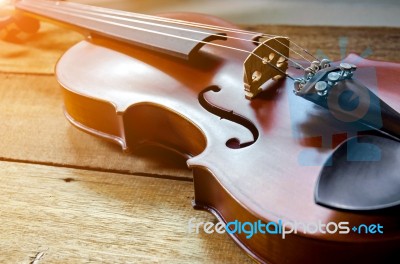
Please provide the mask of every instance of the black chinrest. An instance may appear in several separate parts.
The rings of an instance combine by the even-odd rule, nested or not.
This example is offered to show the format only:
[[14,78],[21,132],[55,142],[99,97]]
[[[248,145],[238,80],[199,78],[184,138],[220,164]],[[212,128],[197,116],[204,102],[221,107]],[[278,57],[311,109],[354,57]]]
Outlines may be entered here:
[[400,205],[400,142],[383,137],[375,136],[358,136],[350,139],[340,145],[334,152],[321,171],[315,192],[315,199],[317,204],[337,209],[363,211],[387,209]]

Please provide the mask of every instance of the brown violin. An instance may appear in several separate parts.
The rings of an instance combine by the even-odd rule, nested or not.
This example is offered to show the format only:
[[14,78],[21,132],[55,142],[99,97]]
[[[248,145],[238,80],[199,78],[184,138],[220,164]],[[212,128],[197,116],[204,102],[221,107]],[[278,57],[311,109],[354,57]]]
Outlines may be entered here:
[[381,263],[400,259],[400,179],[398,172],[400,157],[400,121],[399,64],[366,60],[351,54],[342,64],[316,58],[289,38],[246,31],[216,17],[189,13],[181,13],[151,16],[65,2],[22,0],[14,3],[19,16],[55,22],[82,32],[87,38],[69,49],[58,62],[55,72],[64,94],[65,117],[77,128],[120,145],[125,152],[142,145],[155,144],[180,153],[185,156],[194,176],[194,208],[209,211],[225,224],[226,231],[238,245],[257,261],[264,263]]

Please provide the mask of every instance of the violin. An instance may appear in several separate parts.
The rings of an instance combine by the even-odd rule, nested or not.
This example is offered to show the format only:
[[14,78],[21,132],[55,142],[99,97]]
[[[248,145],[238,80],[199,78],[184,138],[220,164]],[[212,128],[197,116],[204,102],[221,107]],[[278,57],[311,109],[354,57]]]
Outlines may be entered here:
[[[247,31],[216,17],[190,13],[180,13],[152,16],[73,3],[36,0],[22,0],[15,3],[16,13],[22,18],[53,22],[81,32],[87,38],[66,51],[57,64],[55,74],[63,90],[65,116],[72,125],[90,134],[119,144],[126,153],[144,145],[157,145],[180,153],[187,158],[187,166],[193,170],[194,194],[193,208],[209,211],[220,221],[230,226],[229,234],[239,247],[257,261],[263,263],[374,263],[400,259],[400,216],[398,212],[400,201],[400,178],[397,173],[400,156],[400,92],[400,64],[368,60],[352,55],[337,63],[319,59],[287,37]],[[30,27],[29,34],[38,27]]]

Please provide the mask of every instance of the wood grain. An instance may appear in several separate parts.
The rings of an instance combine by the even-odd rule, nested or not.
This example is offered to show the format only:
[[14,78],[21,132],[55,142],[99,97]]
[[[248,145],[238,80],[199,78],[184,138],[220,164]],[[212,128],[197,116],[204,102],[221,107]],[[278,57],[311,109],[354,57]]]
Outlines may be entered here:
[[[186,262],[240,263],[251,261],[226,235],[191,235],[186,232],[187,222],[192,216],[202,221],[213,221],[213,217],[203,212],[194,211],[191,206],[192,191],[191,172],[185,168],[185,161],[177,155],[157,149],[142,150],[131,155],[123,155],[118,147],[85,134],[70,126],[63,117],[61,92],[52,73],[58,57],[69,47],[81,39],[80,35],[45,24],[41,32],[24,45],[0,42],[0,160],[0,202],[0,237],[0,263],[28,263],[40,252],[45,252],[40,263],[79,263]],[[330,27],[252,26],[246,28],[278,35],[290,35],[291,39],[315,53],[320,50],[331,58],[336,59],[351,51],[361,54],[369,48],[374,52],[368,58],[396,61],[400,61],[399,46],[400,30],[392,28],[340,28]],[[344,43],[347,38],[348,44],[342,54],[339,43]]]
[[[71,127],[65,120],[62,114],[62,99],[59,87],[53,76],[43,76],[51,73],[57,58],[70,46],[81,39],[78,34],[46,24],[44,24],[40,33],[24,45],[0,42],[0,93],[1,97],[0,114],[2,125],[5,129],[0,130],[0,159],[7,160],[16,160],[36,163],[129,173],[152,174],[161,176],[191,178],[191,174],[186,168],[185,163],[180,157],[166,153],[160,150],[144,150],[129,156],[121,153],[119,147],[87,135]],[[383,28],[379,29],[365,28],[310,27],[282,26],[258,26],[246,28],[253,30],[275,34],[290,35],[295,42],[301,45],[308,46],[311,52],[317,52],[318,47],[324,46],[323,51],[331,58],[336,59],[340,58],[339,40],[347,36],[348,44],[346,51],[350,50],[362,54],[368,47],[374,52],[368,57],[377,59],[399,61],[398,42],[392,40],[400,37],[399,29]],[[19,74],[24,71],[27,75]]]
[[[294,42],[300,46],[307,49],[310,53],[319,57],[324,56],[334,61],[341,60],[351,53],[355,53],[365,58],[379,60],[396,62],[400,61],[399,45],[400,33],[400,28],[380,27],[338,27],[316,26],[294,26],[290,25],[286,26],[262,25],[249,25],[243,27],[249,30],[283,36],[287,36]],[[296,48],[293,44],[290,48]],[[291,56],[296,54],[291,53]]]
[[104,171],[109,171],[165,177],[178,177],[191,180],[191,174],[188,170],[184,161],[180,156],[156,148],[140,150],[131,155],[123,154],[120,147],[81,132],[74,128],[68,123],[63,115],[61,90],[53,76],[22,75],[16,74],[0,74],[0,118],[1,122],[0,137],[0,159],[4,160],[17,161],[81,168]]
[[40,263],[132,263],[137,262],[156,263],[202,263],[206,262],[221,263],[245,263],[250,261],[226,235],[214,234],[190,234],[187,230],[187,225],[190,218],[194,217],[199,221],[214,221],[212,216],[205,212],[195,211],[191,208],[192,190],[192,183],[180,181],[158,179],[109,173],[6,162],[0,162],[0,201],[0,234],[0,263],[28,263],[38,252],[45,252]]
[[[364,56],[365,58],[396,62],[400,61],[399,45],[400,33],[400,28],[348,27],[300,26],[286,25],[288,26],[265,25],[243,25],[242,27],[247,30],[282,36],[287,36],[298,45],[305,48],[315,55],[325,55],[333,60],[339,60],[352,52]],[[27,43],[19,44],[0,42],[0,72],[35,73],[53,74],[54,70],[54,66],[58,59],[69,47],[83,39],[80,34],[45,23],[42,23],[42,27],[39,33],[31,38]]]

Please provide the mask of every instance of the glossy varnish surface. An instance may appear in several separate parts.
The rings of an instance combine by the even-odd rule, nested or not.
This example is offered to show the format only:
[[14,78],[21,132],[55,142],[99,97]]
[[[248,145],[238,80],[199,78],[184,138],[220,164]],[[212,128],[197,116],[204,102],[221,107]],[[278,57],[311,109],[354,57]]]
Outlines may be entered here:
[[[0,85],[1,98],[0,113],[2,124],[0,145],[2,194],[4,202],[0,207],[2,224],[0,246],[2,254],[0,258],[1,262],[31,262],[39,252],[44,252],[40,262],[57,263],[61,262],[75,263],[90,262],[125,263],[134,261],[157,262],[173,262],[178,259],[183,262],[202,263],[244,263],[246,258],[225,235],[213,234],[188,234],[186,228],[188,219],[195,216],[198,221],[214,221],[207,213],[193,211],[190,205],[193,193],[193,185],[190,172],[183,169],[185,165],[169,152],[147,147],[124,156],[118,147],[86,134],[70,126],[62,115],[61,106],[61,93],[52,74],[54,65],[60,54],[82,38],[70,31],[43,24],[41,31],[24,46],[1,42]],[[398,29],[382,28],[333,28],[264,25],[252,30],[290,36],[292,40],[314,52],[320,48],[331,58],[341,58],[337,40],[344,35],[348,37],[348,50],[362,53],[367,46],[374,51],[370,58],[398,61],[398,43],[392,40],[399,35]],[[382,71],[378,82],[386,85],[399,81],[396,71],[389,70],[389,80]],[[348,245],[346,249],[336,248],[337,255],[349,256],[354,247]],[[264,250],[268,256],[277,251],[270,247]],[[221,200],[222,193],[217,188],[217,199],[213,198],[213,202]],[[202,195],[210,199],[212,188]],[[215,188],[219,187],[211,181],[207,181]],[[26,163],[42,164],[46,166],[30,165]],[[281,256],[286,257],[290,249]],[[225,209],[234,207],[229,204]],[[72,170],[65,167],[78,168]],[[203,198],[196,194],[197,199]],[[144,176],[153,178],[147,180]]]
[[[322,164],[337,144],[342,140],[347,128],[331,117],[329,113],[293,95],[291,82],[286,79],[251,102],[244,98],[242,81],[244,54],[209,46],[202,49],[197,58],[189,62],[110,42],[104,39],[98,39],[93,42],[81,42],[67,52],[59,62],[56,73],[59,81],[66,91],[66,112],[73,123],[90,132],[101,136],[106,133],[125,148],[133,148],[142,143],[160,144],[189,156],[188,164],[204,181],[196,186],[196,202],[203,203],[200,207],[216,209],[214,213],[229,221],[237,219],[260,219],[265,222],[282,220],[308,223],[349,221],[353,225],[375,223],[381,223],[386,227],[384,236],[298,234],[285,241],[277,238],[260,235],[251,240],[238,236],[238,243],[249,250],[253,256],[265,261],[293,261],[297,258],[313,260],[304,250],[319,249],[318,259],[335,262],[345,260],[344,256],[336,255],[336,250],[354,245],[353,259],[365,257],[365,261],[377,260],[380,253],[394,253],[399,237],[398,216],[383,211],[376,214],[341,212],[319,206],[314,203],[314,187]],[[398,111],[399,96],[391,84],[396,82],[400,67],[396,64],[361,60],[357,76],[368,87],[378,87],[380,96]],[[237,138],[241,143],[253,141],[253,136],[249,129],[210,113],[199,104],[198,95],[209,86],[220,87],[220,92],[206,92],[205,99],[211,104],[235,113],[252,121],[260,135],[256,142],[246,148],[234,149],[225,146],[228,139]],[[179,14],[177,18],[231,26],[214,18],[184,14]],[[251,43],[228,40],[225,44],[251,51],[254,47]],[[313,166],[301,164],[303,155],[315,158]],[[108,122],[104,122],[95,105],[100,104],[105,110]],[[207,197],[214,187],[220,195]],[[377,250],[369,255],[361,252],[373,248]],[[328,132],[332,134],[332,138],[320,137]],[[360,60],[355,56],[350,56],[349,61]],[[371,74],[370,68],[377,74],[375,79]],[[74,66],[79,57],[80,68]],[[81,103],[86,100],[94,104]],[[287,250],[292,253],[281,254]]]

